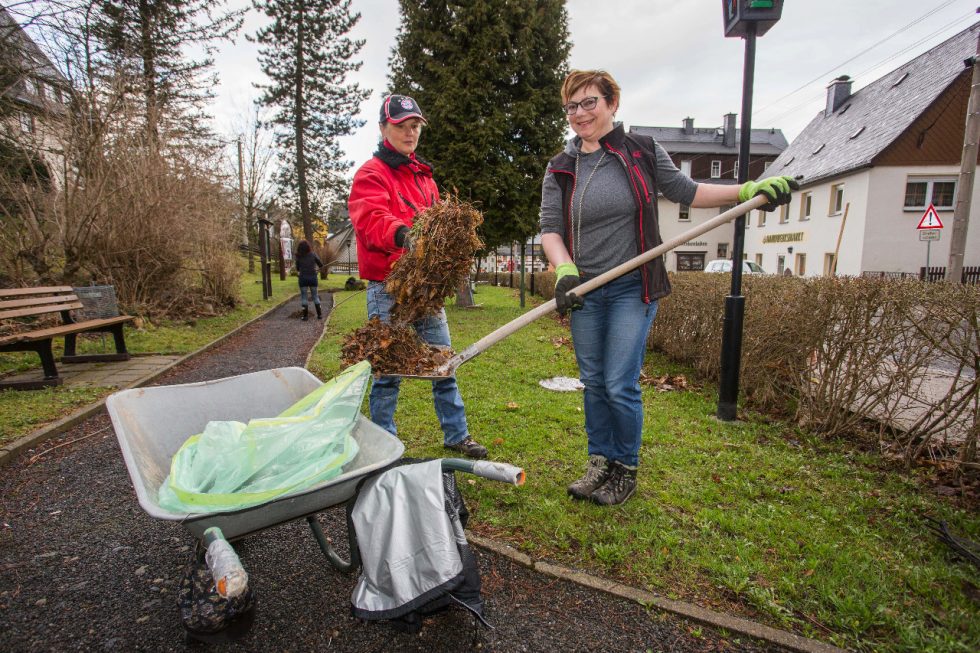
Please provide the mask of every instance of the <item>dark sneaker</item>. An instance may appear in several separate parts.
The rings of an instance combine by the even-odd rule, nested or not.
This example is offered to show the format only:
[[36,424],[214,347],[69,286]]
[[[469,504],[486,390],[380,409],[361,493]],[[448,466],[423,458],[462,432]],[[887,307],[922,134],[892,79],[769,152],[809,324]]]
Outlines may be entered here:
[[609,466],[609,476],[605,483],[591,494],[590,499],[600,505],[618,505],[624,503],[635,493],[637,468],[624,465],[614,460]]
[[567,488],[568,494],[577,499],[584,500],[589,499],[593,492],[601,486],[608,479],[609,473],[609,464],[606,458],[600,455],[590,455],[584,476],[575,481]]
[[469,457],[479,459],[483,459],[487,457],[488,451],[484,446],[478,443],[469,436],[461,442],[449,445],[444,445],[445,448],[460,452]]

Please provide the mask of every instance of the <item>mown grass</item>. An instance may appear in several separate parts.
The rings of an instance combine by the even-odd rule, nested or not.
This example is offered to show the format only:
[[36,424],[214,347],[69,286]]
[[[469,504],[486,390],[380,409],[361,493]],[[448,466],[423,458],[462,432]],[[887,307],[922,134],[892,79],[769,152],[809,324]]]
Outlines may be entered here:
[[[554,393],[539,387],[538,380],[554,376],[578,376],[566,329],[557,320],[546,318],[533,323],[459,369],[458,378],[473,436],[488,446],[492,458],[523,466],[529,475],[526,487],[515,488],[468,477],[464,487],[474,530],[504,540],[536,557],[547,558],[701,605],[734,611],[837,645],[868,651],[976,651],[980,636],[975,571],[952,557],[925,528],[924,514],[948,521],[954,532],[975,541],[980,539],[980,517],[933,495],[926,485],[844,442],[827,442],[787,425],[750,414],[735,424],[715,420],[716,388],[708,387],[678,393],[644,388],[645,430],[637,495],[623,506],[610,509],[568,500],[564,489],[585,468],[586,446],[580,393]],[[432,406],[429,382],[406,380],[396,419],[409,456],[443,456],[442,437]],[[457,351],[520,314],[515,291],[480,285],[475,310],[446,307]],[[364,294],[338,293],[325,336],[311,360],[311,369],[325,379],[337,374],[341,338],[365,320]],[[685,372],[652,355],[646,371],[651,374]]]
[[[233,310],[223,315],[189,321],[162,321],[156,324],[146,324],[139,330],[127,324],[125,331],[127,349],[134,354],[164,353],[181,354],[193,352],[262,313],[297,291],[295,277],[281,281],[273,275],[273,294],[271,299],[263,300],[259,275],[244,272],[241,281],[241,303]],[[59,386],[42,390],[28,391],[6,390],[0,391],[0,445],[24,436],[46,424],[57,420],[84,406],[110,395],[116,389],[109,387]],[[2,353],[0,357],[0,374],[41,368],[39,358],[33,353]],[[78,353],[114,352],[112,336],[91,335],[78,340]],[[56,339],[54,344],[55,356],[60,358],[63,348],[63,339]]]

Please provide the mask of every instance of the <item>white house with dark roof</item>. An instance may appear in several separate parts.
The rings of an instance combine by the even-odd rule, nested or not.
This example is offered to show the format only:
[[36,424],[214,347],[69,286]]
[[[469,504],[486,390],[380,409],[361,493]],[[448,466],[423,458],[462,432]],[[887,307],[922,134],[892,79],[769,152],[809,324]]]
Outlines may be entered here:
[[[794,193],[792,203],[773,214],[753,213],[746,232],[745,253],[768,271],[780,272],[787,266],[797,275],[816,276],[830,274],[839,238],[840,244],[836,273],[843,276],[879,272],[916,274],[926,263],[927,243],[919,240],[917,227],[930,203],[934,205],[944,226],[939,240],[930,244],[930,266],[947,265],[972,70],[964,61],[976,53],[980,22],[868,85],[852,93],[852,81],[845,75],[830,82],[825,107],[767,170],[767,175],[802,175],[801,190]],[[974,217],[968,237],[963,266],[980,266],[980,225]],[[974,184],[971,214],[980,212],[980,184]]]
[[[630,133],[651,136],[668,152],[676,166],[696,181],[720,184],[737,184],[740,130],[736,128],[736,114],[728,113],[720,127],[696,128],[692,118],[684,119],[682,127],[653,127],[635,126],[630,128]],[[685,244],[665,256],[665,263],[669,271],[695,271],[704,269],[705,263],[713,259],[731,257],[732,227],[721,227]],[[665,240],[675,237],[718,215],[719,209],[696,209],[674,203],[661,196],[657,199],[661,234]],[[787,146],[786,138],[778,128],[751,129],[749,178],[760,178],[769,166]]]

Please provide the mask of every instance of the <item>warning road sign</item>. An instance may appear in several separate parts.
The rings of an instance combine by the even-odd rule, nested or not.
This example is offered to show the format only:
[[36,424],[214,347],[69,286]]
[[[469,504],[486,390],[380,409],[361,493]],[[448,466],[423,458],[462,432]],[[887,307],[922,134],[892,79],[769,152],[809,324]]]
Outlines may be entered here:
[[931,202],[919,222],[917,228],[919,230],[942,229],[943,225],[937,212],[933,204]]

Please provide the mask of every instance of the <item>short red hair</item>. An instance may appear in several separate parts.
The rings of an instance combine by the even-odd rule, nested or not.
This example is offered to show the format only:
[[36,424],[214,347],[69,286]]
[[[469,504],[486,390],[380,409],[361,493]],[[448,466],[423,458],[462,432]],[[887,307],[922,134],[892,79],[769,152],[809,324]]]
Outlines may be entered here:
[[561,89],[562,104],[568,103],[570,97],[583,88],[593,85],[597,87],[609,105],[618,106],[621,89],[613,77],[607,72],[603,70],[573,70],[566,76]]

